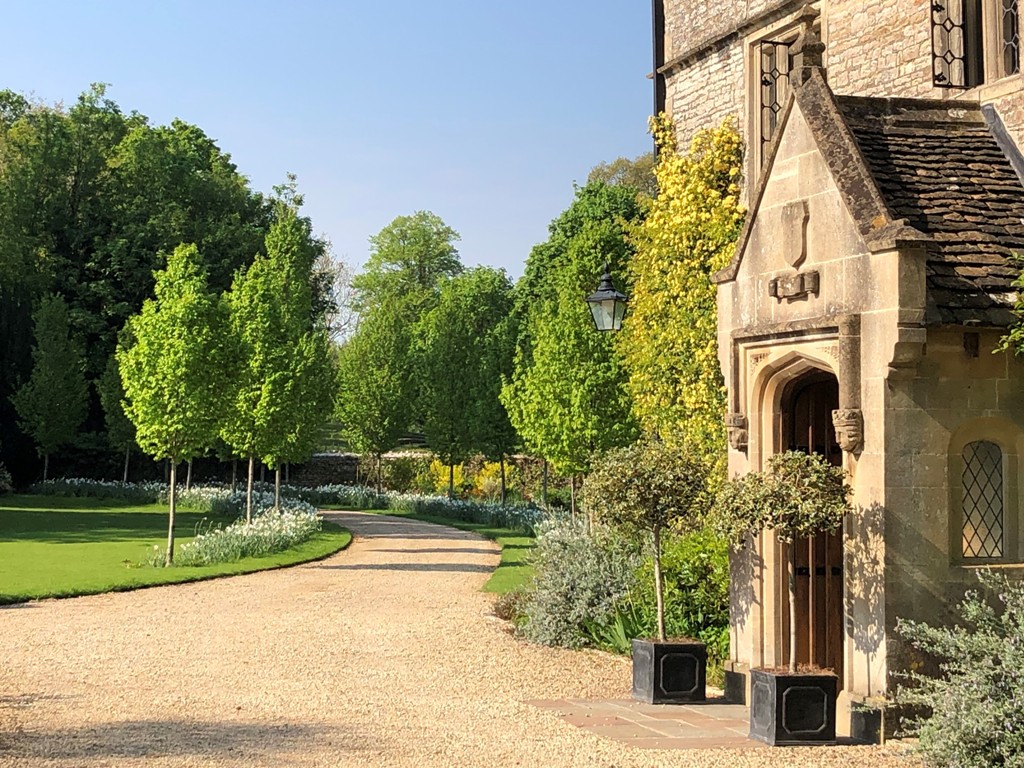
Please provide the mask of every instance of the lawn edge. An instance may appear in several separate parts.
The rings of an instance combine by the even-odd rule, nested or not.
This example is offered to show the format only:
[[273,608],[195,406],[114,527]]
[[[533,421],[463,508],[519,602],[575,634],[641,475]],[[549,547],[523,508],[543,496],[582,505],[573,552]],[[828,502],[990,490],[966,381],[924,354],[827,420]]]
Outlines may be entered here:
[[325,521],[326,524],[336,527],[339,532],[347,535],[347,539],[338,547],[330,551],[287,563],[276,564],[232,573],[207,574],[170,582],[146,584],[127,584],[104,590],[87,591],[23,599],[5,599],[4,595],[0,594],[0,610],[12,606],[55,600],[64,600],[99,595],[132,592],[142,590],[190,585],[206,581],[246,576],[258,573],[280,570],[324,560],[347,549],[353,543],[354,537],[350,530],[338,524]]

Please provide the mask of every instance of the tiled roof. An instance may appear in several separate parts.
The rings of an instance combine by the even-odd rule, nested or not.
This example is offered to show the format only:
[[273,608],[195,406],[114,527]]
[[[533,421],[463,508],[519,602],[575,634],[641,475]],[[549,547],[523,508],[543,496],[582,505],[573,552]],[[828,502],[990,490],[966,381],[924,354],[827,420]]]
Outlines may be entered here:
[[1017,293],[1012,283],[1021,271],[1012,254],[1024,255],[1024,186],[987,124],[979,107],[968,103],[836,96],[836,101],[893,218],[902,219],[926,236],[928,301],[926,321],[930,323],[1006,325],[1014,320],[1011,312]]

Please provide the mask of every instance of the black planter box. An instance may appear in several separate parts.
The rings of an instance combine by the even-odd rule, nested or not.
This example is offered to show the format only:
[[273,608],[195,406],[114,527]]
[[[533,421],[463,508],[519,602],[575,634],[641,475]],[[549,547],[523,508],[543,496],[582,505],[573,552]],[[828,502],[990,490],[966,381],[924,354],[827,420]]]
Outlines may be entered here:
[[654,704],[670,704],[700,702],[705,700],[707,654],[705,644],[697,641],[671,641],[665,642],[635,639],[632,642],[633,685],[632,695],[634,699]]
[[750,708],[750,737],[775,746],[786,746],[836,743],[836,712],[837,678],[829,673],[811,674],[767,671],[755,669],[751,671]]

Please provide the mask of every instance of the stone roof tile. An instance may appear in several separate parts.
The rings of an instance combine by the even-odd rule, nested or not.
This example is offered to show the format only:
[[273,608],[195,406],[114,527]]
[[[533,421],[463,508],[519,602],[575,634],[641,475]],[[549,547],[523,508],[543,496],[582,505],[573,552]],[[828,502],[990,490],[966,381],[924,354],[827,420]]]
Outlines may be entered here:
[[980,107],[971,103],[836,96],[836,101],[894,220],[901,219],[930,238],[927,247],[928,319],[929,323],[1005,325],[1013,321],[1012,308],[1018,293],[1012,282],[1021,273],[1013,254],[1024,254],[1024,186],[984,120]]

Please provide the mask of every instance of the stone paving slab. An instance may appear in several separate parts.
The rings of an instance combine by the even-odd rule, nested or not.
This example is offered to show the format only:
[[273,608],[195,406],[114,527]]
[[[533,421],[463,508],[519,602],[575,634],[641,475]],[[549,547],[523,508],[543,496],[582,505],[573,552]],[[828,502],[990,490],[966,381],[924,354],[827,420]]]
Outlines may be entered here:
[[720,700],[710,699],[704,704],[674,705],[653,705],[630,700],[592,701],[582,700],[557,699],[553,700],[535,700],[526,703],[539,708],[554,711],[563,721],[597,735],[630,746],[645,749],[666,749],[687,750],[717,748],[765,748],[764,744],[749,738],[749,709],[741,705],[727,704]]

